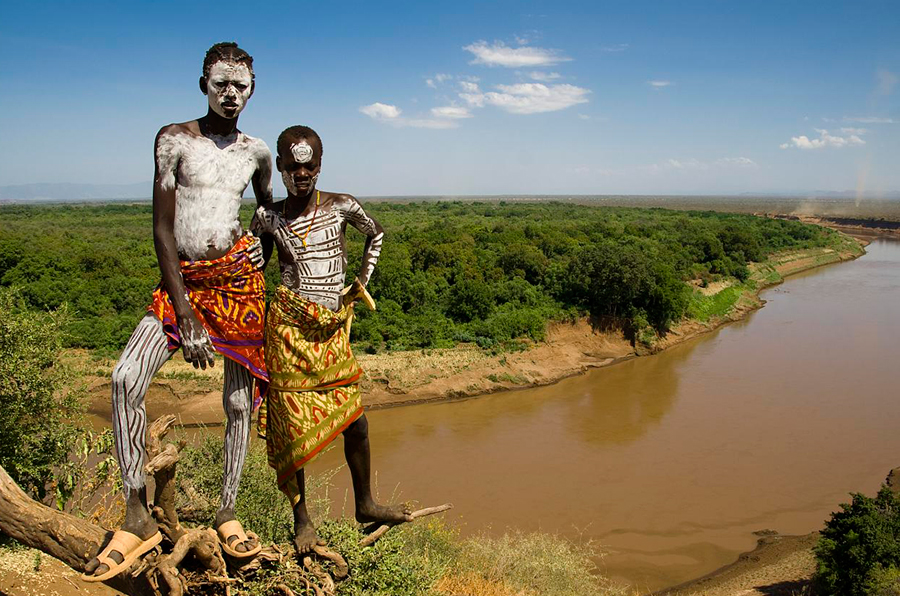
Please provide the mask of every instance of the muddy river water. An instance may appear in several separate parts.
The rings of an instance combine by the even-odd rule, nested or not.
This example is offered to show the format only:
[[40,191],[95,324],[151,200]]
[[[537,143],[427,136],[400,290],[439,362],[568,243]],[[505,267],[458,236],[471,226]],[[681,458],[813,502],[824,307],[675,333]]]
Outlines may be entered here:
[[[598,562],[603,573],[649,591],[673,585],[715,570],[756,545],[755,531],[772,528],[787,535],[815,531],[850,491],[874,492],[889,470],[900,465],[900,362],[897,345],[900,334],[900,241],[874,240],[864,258],[803,273],[762,294],[768,304],[744,320],[650,358],[640,358],[542,388],[496,394],[462,402],[407,407],[369,412],[373,460],[380,496],[414,499],[428,505],[453,502],[452,520],[461,524],[463,535],[485,531],[496,535],[510,528],[554,532],[576,540],[595,540],[608,553]],[[342,464],[342,449],[333,449],[311,465],[312,474]],[[334,506],[339,512],[350,480],[344,469],[335,477]]]

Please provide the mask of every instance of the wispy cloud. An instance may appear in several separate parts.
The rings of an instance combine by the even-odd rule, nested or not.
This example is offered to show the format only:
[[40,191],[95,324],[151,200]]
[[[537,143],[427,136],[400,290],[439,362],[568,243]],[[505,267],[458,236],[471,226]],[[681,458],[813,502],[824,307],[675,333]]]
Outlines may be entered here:
[[458,124],[453,119],[443,118],[413,118],[413,119],[402,117],[402,110],[393,105],[377,102],[369,105],[360,107],[359,111],[364,114],[375,120],[388,123],[395,126],[420,128],[441,129],[457,128]]
[[441,73],[436,73],[433,77],[426,79],[426,85],[431,88],[435,89],[441,84],[448,80],[453,79],[452,75]]
[[674,83],[670,81],[666,80],[652,80],[647,82],[648,85],[657,90],[673,85]]
[[629,44],[625,43],[617,44],[614,45],[601,47],[601,52],[614,53],[623,52],[629,48]]
[[541,82],[547,82],[555,80],[561,78],[561,74],[554,72],[533,71],[525,74],[533,80]]
[[[826,129],[815,129],[820,137],[811,139],[804,135],[792,137],[790,143],[784,143],[780,145],[780,149],[787,149],[793,147],[806,150],[829,148],[840,148],[848,146],[855,146],[864,145],[865,141],[859,136],[858,129],[856,134],[843,132],[849,136],[839,136],[830,134]],[[852,129],[842,129],[842,131],[847,130]]]
[[431,109],[431,114],[435,117],[440,118],[459,119],[470,118],[472,115],[468,108],[459,106],[444,106]]
[[864,117],[849,117],[845,116],[842,121],[866,124],[896,124],[898,121],[892,118],[868,116]]
[[478,41],[462,48],[475,56],[470,64],[480,64],[490,66],[499,66],[511,68],[517,68],[553,65],[571,60],[556,49],[549,49],[531,46],[522,46],[515,48],[507,46],[502,42],[497,41],[490,45],[485,41]]
[[464,92],[469,93],[479,93],[480,91],[478,84],[476,82],[468,81],[460,81],[459,83],[460,87]]
[[661,165],[665,168],[680,170],[708,170],[711,168],[731,167],[748,168],[757,168],[758,164],[751,159],[743,156],[737,157],[724,157],[709,161],[702,161],[695,158],[679,159],[668,159]]
[[481,107],[487,104],[495,106],[514,114],[530,114],[557,111],[588,101],[587,97],[589,90],[568,84],[552,85],[548,86],[540,83],[524,83],[513,85],[497,85],[498,92],[474,93],[463,93],[459,96],[471,106],[476,107]]
[[360,112],[376,120],[391,120],[399,118],[401,114],[401,110],[393,105],[376,102],[375,103],[358,108]]
[[582,120],[590,120],[591,118],[589,115],[580,113],[576,115],[578,116],[577,117]]

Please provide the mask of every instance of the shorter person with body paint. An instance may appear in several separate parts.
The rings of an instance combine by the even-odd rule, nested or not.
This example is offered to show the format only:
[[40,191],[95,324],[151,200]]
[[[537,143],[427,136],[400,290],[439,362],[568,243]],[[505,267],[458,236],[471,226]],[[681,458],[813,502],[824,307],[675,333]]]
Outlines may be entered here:
[[[308,552],[318,541],[306,507],[304,466],[339,434],[344,434],[344,450],[353,483],[357,521],[398,523],[412,520],[408,507],[380,505],[373,500],[370,479],[370,455],[366,416],[361,405],[359,381],[362,372],[350,350],[349,331],[355,302],[362,299],[372,308],[376,307],[365,289],[381,250],[383,232],[379,224],[366,214],[354,197],[346,194],[319,191],[316,186],[322,159],[322,143],[317,133],[306,126],[294,126],[283,131],[277,140],[277,166],[289,194],[286,200],[257,208],[250,230],[261,238],[266,263],[277,245],[282,280],[266,317],[266,362],[271,381],[259,417],[259,434],[266,438],[269,464],[276,470],[278,485],[290,500],[294,514],[294,543],[299,555]],[[345,231],[348,223],[367,236],[359,276],[349,288],[344,288],[347,261]]]

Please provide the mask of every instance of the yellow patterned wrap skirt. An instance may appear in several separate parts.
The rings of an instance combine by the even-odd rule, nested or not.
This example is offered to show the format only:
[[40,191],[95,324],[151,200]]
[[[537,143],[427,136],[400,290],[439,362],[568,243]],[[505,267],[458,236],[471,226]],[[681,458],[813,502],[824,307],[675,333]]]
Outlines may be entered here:
[[292,505],[300,499],[295,473],[317,455],[363,413],[359,387],[362,370],[350,350],[349,335],[353,306],[348,304],[336,312],[303,297],[284,286],[279,286],[266,317],[266,363],[270,378],[267,395],[261,407],[258,422],[259,435],[266,439],[268,462],[276,471],[279,488],[290,498]]

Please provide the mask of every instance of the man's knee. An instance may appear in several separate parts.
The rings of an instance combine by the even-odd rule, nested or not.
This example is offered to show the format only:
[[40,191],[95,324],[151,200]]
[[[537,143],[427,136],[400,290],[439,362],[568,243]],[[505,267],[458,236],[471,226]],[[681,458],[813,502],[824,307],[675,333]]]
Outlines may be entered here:
[[140,363],[129,360],[120,360],[113,370],[111,380],[113,388],[112,396],[114,401],[125,401],[126,397],[126,390],[137,386],[142,373]]
[[366,415],[362,414],[358,419],[348,426],[344,433],[346,439],[355,440],[362,440],[368,438],[368,423]]
[[230,415],[241,418],[249,416],[251,411],[251,400],[249,388],[232,388],[227,394],[225,400],[227,410]]

